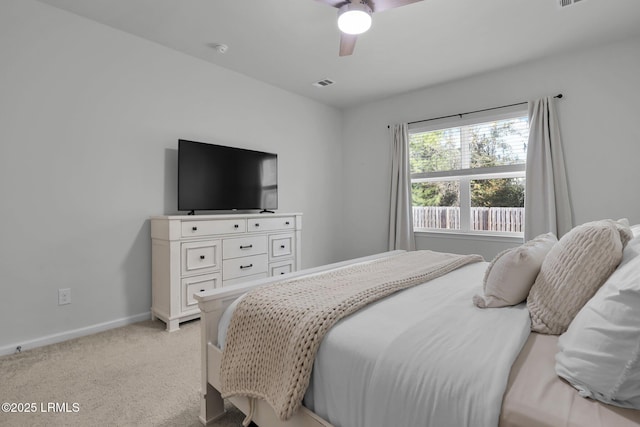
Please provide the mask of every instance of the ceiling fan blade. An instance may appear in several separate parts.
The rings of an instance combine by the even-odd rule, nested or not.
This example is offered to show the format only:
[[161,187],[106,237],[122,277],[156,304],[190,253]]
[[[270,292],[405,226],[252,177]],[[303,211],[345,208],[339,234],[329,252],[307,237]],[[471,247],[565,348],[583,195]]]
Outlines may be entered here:
[[339,56],[347,56],[352,54],[354,50],[356,41],[357,39],[357,35],[353,35],[342,33],[341,32],[340,47]]
[[[369,0],[368,3],[371,8],[373,12],[378,12],[403,6],[417,2],[421,1],[423,0]],[[329,0],[324,2],[329,3]]]
[[320,2],[336,8],[339,8],[345,4],[349,2],[345,0],[315,0]]

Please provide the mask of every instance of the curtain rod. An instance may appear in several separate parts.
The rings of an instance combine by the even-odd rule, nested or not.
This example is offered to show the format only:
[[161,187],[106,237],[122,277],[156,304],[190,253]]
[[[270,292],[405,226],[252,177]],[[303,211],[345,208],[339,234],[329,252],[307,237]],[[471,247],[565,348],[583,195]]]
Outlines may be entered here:
[[[502,106],[483,109],[463,113],[455,114],[428,119],[409,122],[406,124],[413,124],[431,121],[459,116],[461,119],[463,115],[466,115],[481,112],[489,111],[498,109],[527,104],[526,100],[525,102],[521,102]],[[553,97],[559,99],[563,98],[563,94],[561,93]],[[390,128],[390,124],[386,127]]]

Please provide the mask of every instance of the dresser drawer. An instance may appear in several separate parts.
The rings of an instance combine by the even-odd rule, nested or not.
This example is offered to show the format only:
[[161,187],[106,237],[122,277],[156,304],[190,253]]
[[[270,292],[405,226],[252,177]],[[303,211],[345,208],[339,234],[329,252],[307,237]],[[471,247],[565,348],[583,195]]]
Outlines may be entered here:
[[260,254],[262,255],[257,255],[239,258],[229,259],[223,261],[223,280],[238,278],[267,272],[268,262],[268,258],[267,254]]
[[204,220],[182,221],[181,227],[182,237],[196,237],[220,234],[230,234],[246,232],[246,228],[247,224],[245,219],[229,219],[225,220]]
[[289,260],[281,262],[270,264],[270,276],[278,276],[286,274],[291,272],[295,270],[294,264],[294,260]]
[[295,217],[280,217],[276,218],[264,218],[248,219],[248,230],[253,232],[254,231],[287,230],[291,229],[291,230],[295,229]]
[[269,236],[270,260],[275,260],[284,258],[289,257],[293,255],[295,249],[294,236],[293,234],[283,234],[281,235],[273,235]]
[[267,253],[267,236],[249,236],[243,237],[229,239],[225,239],[222,241],[223,247],[223,259],[228,259],[254,255],[263,254]]
[[193,295],[196,293],[216,288],[221,286],[221,278],[219,273],[211,274],[203,275],[182,279],[182,290],[181,294],[182,306],[183,311],[197,308],[197,302]]
[[221,244],[219,240],[213,241],[205,241],[182,243],[181,248],[181,271],[182,275],[202,274],[208,272],[212,272],[220,269],[221,261]]

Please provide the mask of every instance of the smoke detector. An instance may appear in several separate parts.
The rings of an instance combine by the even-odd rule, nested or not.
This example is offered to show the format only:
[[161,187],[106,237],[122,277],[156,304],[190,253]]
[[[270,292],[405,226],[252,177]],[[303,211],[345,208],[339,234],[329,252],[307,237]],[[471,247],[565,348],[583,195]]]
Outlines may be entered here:
[[223,54],[227,52],[228,48],[229,47],[225,44],[219,43],[211,43],[209,46],[217,51],[218,53]]

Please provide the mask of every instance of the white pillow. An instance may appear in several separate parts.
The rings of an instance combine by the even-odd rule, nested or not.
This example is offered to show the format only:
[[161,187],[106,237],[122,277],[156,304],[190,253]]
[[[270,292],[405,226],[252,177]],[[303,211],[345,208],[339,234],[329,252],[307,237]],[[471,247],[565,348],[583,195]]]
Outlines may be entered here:
[[512,306],[524,302],[539,272],[544,259],[549,251],[558,242],[556,237],[552,232],[538,236],[518,247],[503,251],[494,258],[486,270],[483,283],[484,291],[484,296],[474,295],[473,300],[474,304],[480,308]]
[[614,223],[620,234],[621,242],[622,240],[623,248],[634,236],[633,232],[631,229],[628,221],[625,217],[614,222]]
[[632,225],[630,228],[632,232],[634,237],[636,237],[640,236],[640,224],[635,224],[637,225]]
[[630,241],[625,249],[622,263],[595,295],[576,316],[565,334],[561,336],[558,343],[559,351],[556,356],[556,373],[564,378],[585,396],[618,406],[640,409],[640,236]]
[[531,317],[531,329],[536,332],[558,335],[566,331],[573,318],[613,272],[622,259],[623,246],[619,224],[612,220],[603,220],[588,223],[575,227],[562,237],[547,255],[527,299],[527,304]]

